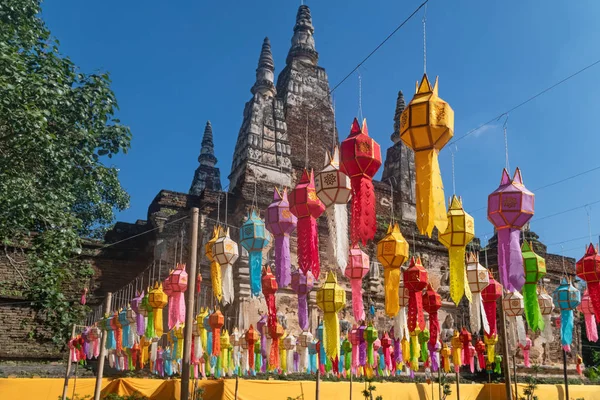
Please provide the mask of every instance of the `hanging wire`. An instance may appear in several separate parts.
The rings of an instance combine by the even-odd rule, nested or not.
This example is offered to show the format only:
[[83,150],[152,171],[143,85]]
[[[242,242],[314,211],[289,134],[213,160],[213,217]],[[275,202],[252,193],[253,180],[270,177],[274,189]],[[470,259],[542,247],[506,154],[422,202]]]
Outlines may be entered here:
[[360,121],[362,121],[364,117],[363,118],[362,99],[362,77],[360,71],[360,70],[357,71],[358,75],[359,96],[358,101],[359,104],[358,109],[358,114]]
[[506,118],[503,127],[504,136],[505,152],[505,163],[507,171],[510,171],[509,160],[508,149],[507,130],[507,124],[509,116],[510,115],[506,114]]
[[561,253],[562,263],[563,275],[566,277],[568,275],[566,270],[565,261],[564,251],[564,247],[565,246],[561,245]]
[[306,123],[305,142],[305,169],[309,168],[308,167],[308,137],[309,129],[308,125],[309,123],[309,119],[308,110],[307,112],[306,119]]
[[427,60],[427,56],[426,35],[426,29],[427,9],[427,4],[425,4],[424,10],[424,14],[422,19],[423,31],[423,62],[424,74],[426,74]]
[[228,188],[227,191],[225,193],[225,211],[224,216],[225,222],[225,226],[227,226],[228,208]]
[[394,187],[390,178],[390,186],[391,204],[391,225],[395,222],[394,207]]
[[336,113],[335,98],[336,97],[332,96],[332,101],[333,117],[332,136],[332,152],[333,152],[337,144],[336,129]]
[[454,151],[451,151],[452,169],[452,180],[453,190],[453,194],[456,195],[455,173],[455,151],[457,151],[457,148],[456,145]]
[[488,268],[488,250],[489,244],[487,235],[485,236],[484,236],[486,243],[486,245],[484,249],[485,261],[485,266],[487,270]]

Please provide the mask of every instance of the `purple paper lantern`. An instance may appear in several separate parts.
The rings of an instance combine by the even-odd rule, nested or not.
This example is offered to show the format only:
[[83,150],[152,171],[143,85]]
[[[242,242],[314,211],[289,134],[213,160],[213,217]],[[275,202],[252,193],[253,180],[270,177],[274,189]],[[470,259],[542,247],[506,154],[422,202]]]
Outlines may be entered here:
[[307,295],[314,286],[314,277],[311,271],[309,271],[305,274],[299,269],[292,274],[291,283],[292,289],[298,294],[298,315],[299,325],[302,330],[308,330],[308,318]]
[[509,291],[520,291],[525,282],[525,275],[519,239],[521,229],[532,217],[534,213],[534,194],[525,188],[519,168],[517,168],[511,181],[506,169],[504,168],[500,185],[488,198],[488,220],[497,228],[498,240],[498,262],[501,284]]
[[286,189],[285,188],[282,195],[276,187],[274,193],[274,201],[268,206],[265,220],[267,229],[275,238],[275,274],[279,288],[287,287],[290,283],[291,279],[291,273],[290,269],[291,263],[289,241],[289,235],[296,229],[297,221],[297,217],[291,213]]

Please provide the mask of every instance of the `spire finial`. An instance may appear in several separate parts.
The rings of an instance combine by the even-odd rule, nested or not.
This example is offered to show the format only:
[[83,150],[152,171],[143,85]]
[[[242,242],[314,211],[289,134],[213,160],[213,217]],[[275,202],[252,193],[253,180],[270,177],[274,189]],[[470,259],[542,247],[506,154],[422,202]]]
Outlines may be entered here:
[[272,55],[270,42],[268,37],[265,37],[263,42],[258,64],[256,71],[256,81],[251,90],[252,94],[260,93],[266,95],[275,96],[274,75],[274,63]]
[[311,64],[316,65],[318,60],[318,53],[315,48],[314,36],[314,28],[312,24],[312,19],[309,7],[307,5],[301,4],[298,10],[296,18],[296,23],[294,27],[294,34],[292,38],[292,44],[285,63],[290,64],[295,59],[297,59]]
[[217,159],[214,154],[214,147],[212,127],[211,122],[207,121],[204,132],[201,146],[201,152],[198,158],[199,164],[213,167],[217,164]]
[[397,97],[396,106],[394,117],[394,131],[391,136],[391,140],[396,144],[400,139],[400,119],[401,115],[405,108],[405,102],[402,90],[400,90]]

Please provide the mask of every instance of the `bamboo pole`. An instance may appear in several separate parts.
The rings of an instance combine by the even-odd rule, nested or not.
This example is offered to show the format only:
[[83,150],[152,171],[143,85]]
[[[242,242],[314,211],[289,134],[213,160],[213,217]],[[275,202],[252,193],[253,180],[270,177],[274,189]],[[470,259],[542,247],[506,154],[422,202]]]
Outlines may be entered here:
[[[96,377],[95,389],[94,396],[94,400],[100,400],[100,396],[101,392],[105,357],[106,351],[107,331],[103,328],[100,346],[100,353],[98,359],[98,369]],[[104,313],[107,316],[110,312],[112,304],[112,293],[108,292],[106,297]]]
[[316,380],[316,386],[315,399],[318,400],[319,400],[320,390],[320,369],[318,365],[317,369]]
[[460,400],[460,381],[459,368],[461,367],[455,366],[456,382],[457,395],[457,399]]
[[[69,347],[68,355],[68,359],[65,374],[63,391],[62,396],[62,400],[66,400],[67,396],[68,386],[69,377],[71,366],[72,361],[71,360],[71,350]],[[76,325],[73,325],[72,330],[71,339],[75,338]]]
[[503,371],[503,373],[505,380],[506,400],[512,400],[512,388],[510,372],[509,368],[508,343],[506,332],[506,325],[504,307],[503,303],[503,299],[501,297],[500,302],[500,314],[498,328],[498,332],[499,338],[502,342]]
[[[184,344],[182,365],[181,374],[181,400],[189,400],[189,395],[190,366],[194,310],[194,304],[196,280],[197,274],[197,259],[198,237],[198,228],[199,210],[196,206],[190,210],[191,218],[190,241],[188,273],[188,283],[186,305],[186,313],[184,329]],[[201,220],[202,229],[204,226],[204,214]]]

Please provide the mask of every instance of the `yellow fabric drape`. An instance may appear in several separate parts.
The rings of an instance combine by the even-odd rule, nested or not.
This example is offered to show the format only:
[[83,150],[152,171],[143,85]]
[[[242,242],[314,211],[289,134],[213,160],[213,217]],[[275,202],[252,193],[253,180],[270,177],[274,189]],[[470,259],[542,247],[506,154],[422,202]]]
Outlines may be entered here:
[[498,341],[498,339],[497,335],[490,337],[486,336],[488,335],[484,335],[484,342],[486,346],[487,359],[490,364],[495,362],[495,346]]
[[400,276],[401,268],[384,268],[384,279],[385,301],[385,311],[388,316],[395,316],[400,310],[398,289],[400,284]]
[[425,234],[430,238],[435,225],[440,232],[445,232],[448,223],[442,179],[438,158],[438,150],[424,150],[415,152],[416,186],[416,213],[417,225],[421,234]]
[[337,313],[327,312],[324,315],[324,327],[323,332],[325,347],[325,352],[327,357],[334,358],[339,355],[340,343],[339,320]]
[[418,371],[419,367],[419,362],[418,362],[420,354],[420,349],[418,337],[420,330],[418,329],[410,333],[410,368],[414,371]]
[[405,335],[401,341],[401,343],[402,355],[404,364],[409,364],[410,360],[410,344]]
[[453,246],[449,248],[449,264],[451,280],[450,281],[450,295],[455,304],[459,304],[464,294],[470,303],[472,300],[472,295],[466,274],[465,261],[465,247]]
[[219,302],[222,300],[222,276],[221,268],[219,264],[215,259],[213,253],[213,247],[215,243],[221,235],[225,235],[225,233],[221,227],[217,227],[215,226],[213,230],[213,237],[206,243],[205,248],[205,254],[207,258],[211,262],[210,266],[211,270],[211,279],[214,296],[216,297]]

